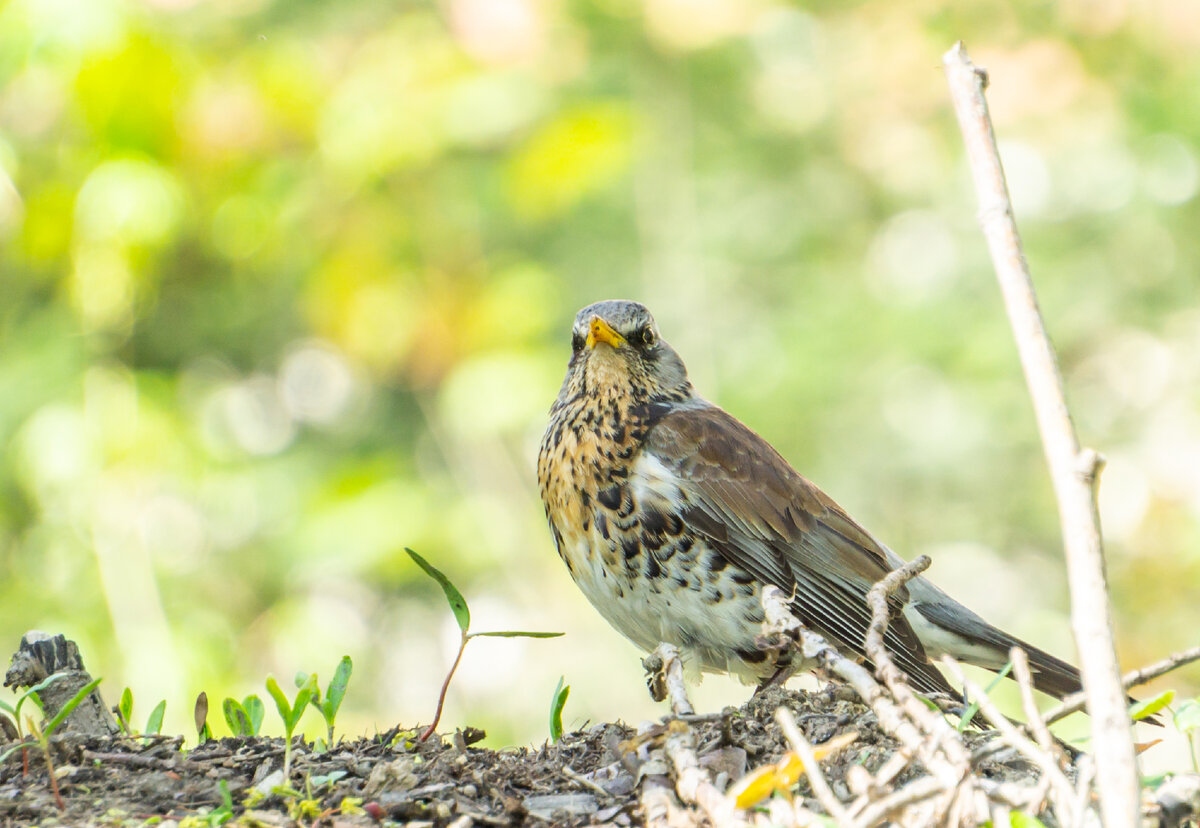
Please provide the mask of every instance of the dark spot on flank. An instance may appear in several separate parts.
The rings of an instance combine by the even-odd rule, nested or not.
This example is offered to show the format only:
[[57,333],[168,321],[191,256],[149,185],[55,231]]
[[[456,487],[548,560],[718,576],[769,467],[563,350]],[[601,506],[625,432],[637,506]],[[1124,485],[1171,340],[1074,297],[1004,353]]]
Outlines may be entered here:
[[746,573],[736,568],[732,573],[732,577],[736,584],[747,585],[753,583],[755,580],[754,576]]
[[605,488],[598,492],[597,498],[601,505],[609,509],[617,509],[621,502],[621,486],[613,485]]
[[640,545],[637,538],[622,538],[621,544],[623,553],[626,561],[636,557],[640,554]]
[[728,564],[728,562],[722,555],[716,554],[712,554],[709,559],[708,566],[709,570],[714,573],[722,571]]
[[609,527],[606,515],[600,514],[596,518],[596,526],[603,538],[608,539],[610,538]]
[[646,555],[645,577],[652,579],[656,579],[662,576],[664,573],[657,560],[653,555]]

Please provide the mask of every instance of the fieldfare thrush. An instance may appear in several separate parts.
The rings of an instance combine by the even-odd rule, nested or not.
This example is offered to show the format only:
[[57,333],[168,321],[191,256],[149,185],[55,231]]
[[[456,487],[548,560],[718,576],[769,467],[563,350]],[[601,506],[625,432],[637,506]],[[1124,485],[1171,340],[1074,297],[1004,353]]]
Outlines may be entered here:
[[[794,615],[845,653],[865,660],[864,638],[871,617],[864,597],[873,584],[905,562],[861,527],[825,493],[794,470],[770,444],[734,417],[696,394],[680,356],[662,338],[648,309],[632,301],[603,301],[581,309],[573,323],[571,359],[539,450],[538,471],[541,494],[557,549],[578,586],[606,620],[638,646],[649,651],[664,641],[678,646],[693,669],[734,674],[747,681],[765,681],[790,666],[755,644],[763,619],[760,598],[762,587],[773,584],[792,597]],[[1058,698],[1082,688],[1078,671],[1069,664],[994,627],[921,576],[894,594],[885,645],[918,691],[958,696],[929,658],[947,654],[968,663],[999,671],[1014,645],[1027,651],[1036,687]]]

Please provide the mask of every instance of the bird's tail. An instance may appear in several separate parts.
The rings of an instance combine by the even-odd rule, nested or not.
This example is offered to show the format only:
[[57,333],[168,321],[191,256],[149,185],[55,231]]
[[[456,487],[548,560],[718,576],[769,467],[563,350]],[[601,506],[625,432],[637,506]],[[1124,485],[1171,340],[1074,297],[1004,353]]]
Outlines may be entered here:
[[1060,699],[1082,689],[1081,675],[1074,666],[993,626],[944,594],[936,596],[945,600],[916,601],[912,606],[926,623],[925,630],[918,630],[918,635],[928,630],[922,639],[931,638],[927,645],[932,655],[947,653],[964,662],[994,670],[1001,668],[1009,659],[1008,653],[1014,646],[1023,649],[1027,654],[1031,669],[1033,685],[1039,690]]
[[[1031,669],[1032,683],[1036,689],[1060,699],[1083,690],[1079,670],[1072,665],[989,624],[977,615],[956,602],[948,599],[915,603],[914,608],[927,623],[938,630],[937,643],[927,649],[934,655],[948,653],[964,662],[994,670],[1001,669],[1008,660],[1010,650],[1017,646],[1026,652]],[[1158,718],[1153,716],[1143,719],[1146,723],[1160,725]],[[1128,698],[1131,704],[1137,700]]]

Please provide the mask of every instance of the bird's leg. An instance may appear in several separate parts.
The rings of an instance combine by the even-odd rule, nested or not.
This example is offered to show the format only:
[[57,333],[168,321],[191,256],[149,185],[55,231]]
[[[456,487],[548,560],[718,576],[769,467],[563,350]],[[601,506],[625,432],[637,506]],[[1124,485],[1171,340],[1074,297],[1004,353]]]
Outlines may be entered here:
[[756,698],[762,693],[773,687],[782,687],[794,672],[793,666],[789,664],[780,664],[771,676],[761,681],[756,687],[751,698]]

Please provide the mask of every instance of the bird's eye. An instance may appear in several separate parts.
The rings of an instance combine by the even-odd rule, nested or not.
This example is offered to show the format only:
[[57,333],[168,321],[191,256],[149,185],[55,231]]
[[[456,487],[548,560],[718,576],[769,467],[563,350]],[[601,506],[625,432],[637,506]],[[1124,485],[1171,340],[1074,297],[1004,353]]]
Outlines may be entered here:
[[649,347],[655,343],[656,339],[654,331],[648,327],[644,327],[635,334],[635,341],[643,346]]
[[574,352],[578,352],[582,350],[585,343],[585,338],[581,333],[575,332],[572,338],[572,348]]

